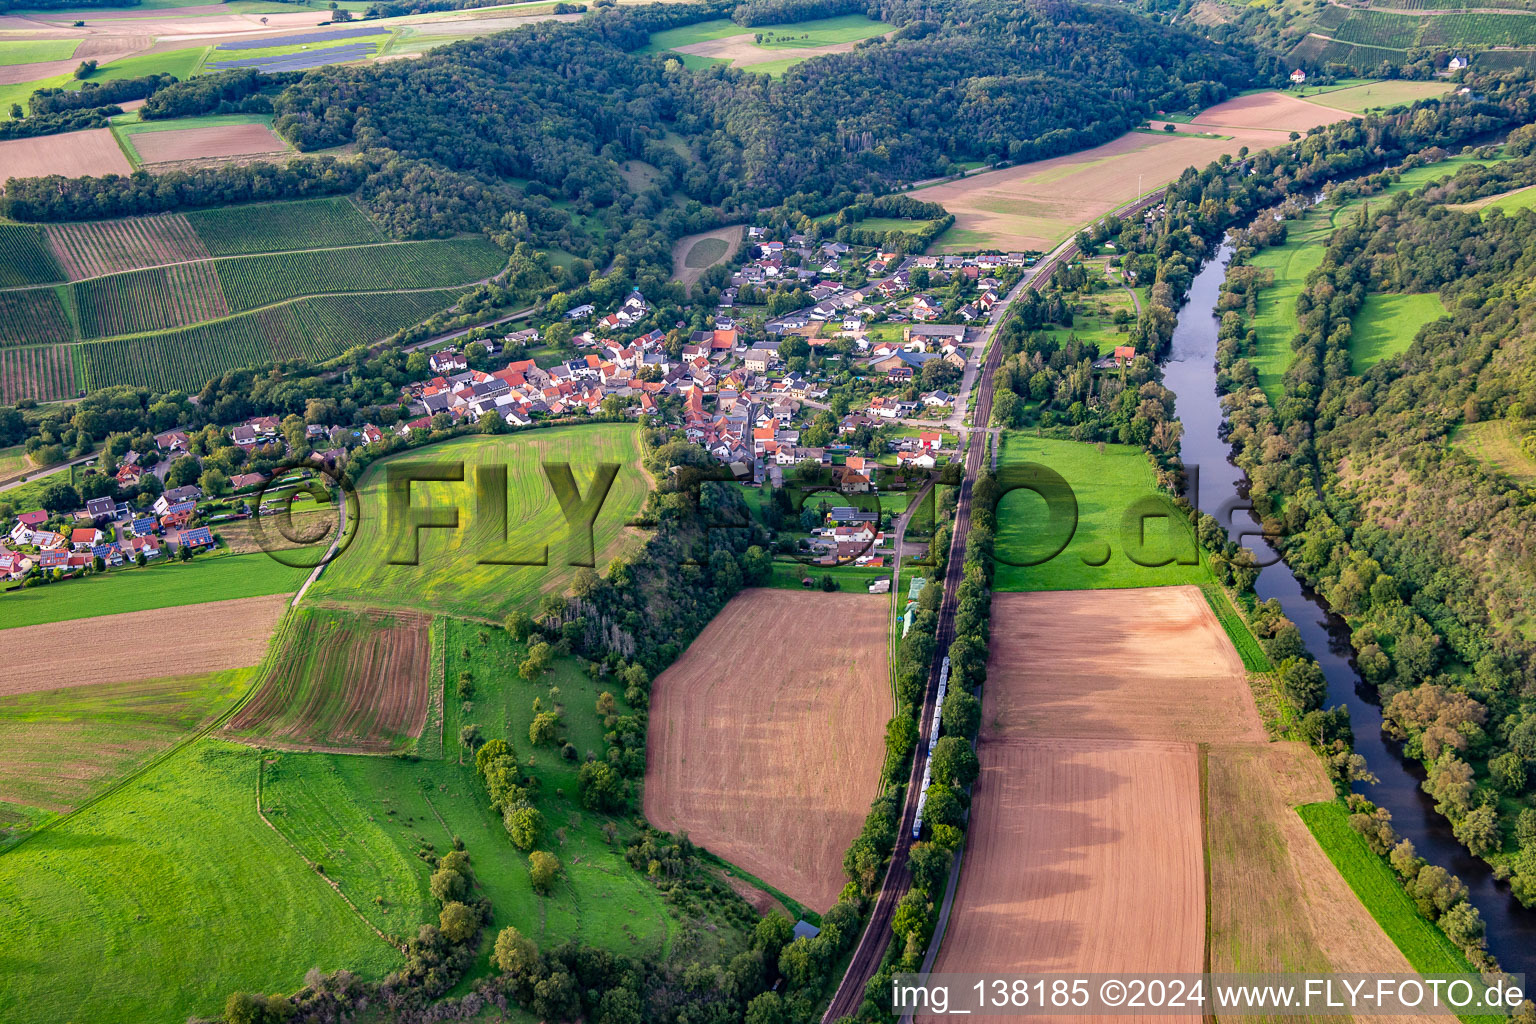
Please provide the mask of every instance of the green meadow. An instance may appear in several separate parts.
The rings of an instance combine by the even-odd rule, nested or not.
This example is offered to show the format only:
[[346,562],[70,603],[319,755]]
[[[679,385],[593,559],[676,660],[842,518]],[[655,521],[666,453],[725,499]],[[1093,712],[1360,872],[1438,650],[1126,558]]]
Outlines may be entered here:
[[[595,682],[570,659],[557,659],[549,673],[530,683],[517,673],[527,649],[497,627],[451,618],[440,621],[446,675],[443,758],[406,759],[287,753],[269,756],[263,782],[263,804],[272,820],[387,934],[408,934],[437,912],[427,888],[429,868],[417,855],[422,849],[448,850],[456,836],[466,844],[480,889],[494,907],[493,931],[512,924],[546,949],[571,937],[627,954],[665,955],[682,924],[650,881],[623,859],[623,843],[636,832],[630,818],[586,811],[579,798],[577,772],[588,753],[601,759],[607,746],[596,702],[600,692],[613,693],[617,715],[630,714],[620,681]],[[457,742],[461,726],[474,723],[485,739],[506,739],[512,746],[546,824],[534,847],[555,853],[565,868],[555,891],[544,897],[531,890],[527,854],[515,849],[474,768],[472,754]],[[560,712],[559,742],[533,747],[528,739],[535,698]],[[457,681],[466,670],[472,682],[471,696],[459,698]],[[578,760],[561,756],[562,742],[573,744]],[[721,942],[737,942],[728,927],[716,933]],[[476,974],[490,969],[484,959]]]
[[[1454,175],[1461,167],[1471,164],[1483,166],[1503,158],[1454,157],[1437,163],[1416,167],[1402,173],[1399,180],[1376,195],[1352,199],[1341,204],[1322,204],[1290,224],[1285,244],[1260,250],[1251,261],[1252,266],[1269,269],[1275,273],[1273,283],[1259,292],[1257,313],[1252,325],[1258,332],[1258,349],[1250,358],[1258,376],[1260,386],[1273,405],[1283,392],[1283,376],[1293,357],[1291,342],[1298,330],[1295,306],[1309,273],[1321,265],[1329,236],[1364,205],[1380,205],[1388,196]],[[1373,338],[1366,357],[1371,363],[1392,353],[1396,339]],[[1396,351],[1405,348],[1419,324]],[[1377,349],[1385,353],[1370,358]]]
[[[640,463],[638,428],[623,424],[593,424],[501,435],[464,437],[385,459],[370,466],[359,485],[360,513],[358,531],[350,547],[330,564],[308,595],[318,599],[382,606],[412,607],[478,618],[500,619],[516,607],[532,610],[541,594],[562,591],[576,571],[569,561],[586,557],[582,544],[570,545],[566,521],[541,463],[567,464],[584,501],[591,495],[594,476],[600,463],[619,467],[592,528],[592,556],[599,571],[630,545],[637,532],[625,526],[638,512],[650,485]],[[463,482],[411,482],[408,491],[413,516],[432,506],[441,522],[458,521],[457,529],[412,529],[407,520],[391,521],[386,482],[392,466],[452,466],[462,462]],[[505,468],[505,490],[488,485],[484,509],[477,494],[477,472]],[[493,506],[504,501],[505,517]],[[548,565],[517,564],[541,559]],[[397,564],[414,557],[417,564]]]
[[1350,347],[1353,374],[1360,374],[1382,360],[1399,354],[1406,350],[1423,326],[1446,315],[1444,304],[1437,293],[1374,293],[1367,295],[1354,319]]
[[0,628],[40,624],[126,612],[164,608],[296,591],[310,570],[282,565],[264,554],[199,556],[184,564],[164,556],[143,568],[129,567],[0,595]]
[[65,60],[70,58],[78,47],[81,40],[75,39],[61,40],[0,40],[0,66],[20,65]]
[[[1006,485],[1010,467],[1039,464],[1062,476],[1076,499],[1076,522],[1068,540],[1068,518],[1053,526],[1045,497],[1028,489],[1015,489],[1002,496],[997,515],[995,586],[1000,591],[1076,590],[1201,583],[1211,580],[1186,521],[1157,489],[1153,469],[1145,454],[1137,447],[1039,438],[1016,432],[1006,433],[999,461],[999,480]],[[1139,565],[1127,553],[1132,550],[1141,562],[1153,563],[1174,559],[1170,565]],[[1179,559],[1195,559],[1194,564],[1177,564]],[[1139,511],[1152,517],[1138,520]]]
[[[54,815],[72,810],[210,723],[231,706],[249,688],[249,670],[234,670],[204,675],[133,682],[98,684],[0,697],[0,830],[21,826],[28,830]],[[0,847],[7,836],[0,831]]]
[[401,954],[382,941],[256,814],[257,751],[206,737],[185,747],[114,793],[0,856],[0,906],[6,907],[6,943],[0,955],[0,1019],[21,1024],[97,1019],[132,1024],[217,1015],[231,990],[293,991],[311,967],[379,976],[401,963]]
[[[1477,973],[1457,947],[1434,924],[1421,915],[1384,859],[1372,852],[1361,835],[1348,825],[1348,810],[1338,801],[1300,805],[1296,810],[1331,861],[1384,932],[1403,953],[1415,971],[1425,975]],[[1462,1021],[1497,1022],[1507,1018],[1463,1016]]]

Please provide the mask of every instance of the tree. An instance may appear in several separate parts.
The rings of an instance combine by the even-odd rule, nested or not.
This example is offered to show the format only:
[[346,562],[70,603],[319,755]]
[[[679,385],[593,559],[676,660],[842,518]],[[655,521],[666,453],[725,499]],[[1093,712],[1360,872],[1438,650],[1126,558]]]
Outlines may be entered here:
[[947,735],[940,738],[935,746],[930,762],[932,780],[936,783],[952,784],[964,787],[974,782],[979,772],[979,761],[969,741],[959,736]]
[[782,996],[778,992],[762,992],[752,999],[746,1009],[742,1024],[789,1024],[790,1014]]
[[164,481],[166,488],[175,488],[194,483],[201,473],[200,461],[193,455],[183,455],[173,460],[165,475]]
[[529,738],[531,743],[537,747],[554,741],[560,717],[553,711],[543,711],[535,715],[529,727]]
[[1489,761],[1489,772],[1495,786],[1506,795],[1517,796],[1524,791],[1528,778],[1528,772],[1525,760],[1520,754],[1514,751],[1508,751]]
[[1317,663],[1309,658],[1295,657],[1282,662],[1279,669],[1279,683],[1282,694],[1300,711],[1307,712],[1321,707],[1327,692],[1326,679]]
[[521,850],[530,850],[537,840],[544,826],[544,817],[536,807],[524,806],[516,809],[505,819],[505,824],[514,846]]
[[616,701],[612,693],[605,690],[600,693],[595,702],[595,709],[598,714],[605,718],[615,715],[617,711]]
[[530,854],[530,877],[532,886],[536,892],[548,895],[561,869],[559,860],[553,854],[543,851],[535,851]]
[[443,935],[456,944],[466,944],[477,935],[480,927],[479,914],[472,908],[461,902],[454,901],[446,904],[440,914],[439,928]]
[[793,938],[793,924],[788,917],[777,911],[773,911],[759,921],[753,931],[752,948],[762,951],[765,960],[771,963],[777,961],[780,952]]
[[1436,762],[1430,766],[1423,788],[1437,801],[1437,809],[1455,822],[1469,809],[1475,786],[1473,770],[1471,766],[1457,758],[1452,750],[1446,750]]
[[531,645],[527,656],[519,666],[519,674],[524,680],[532,681],[549,670],[553,660],[553,649],[548,643],[540,642]]
[[463,764],[463,750],[474,752],[484,742],[480,727],[473,723],[462,725],[459,734],[460,754],[459,763]]
[[516,640],[521,643],[526,642],[532,630],[533,624],[531,617],[525,611],[517,610],[507,614],[504,624],[506,631]]
[[909,867],[912,874],[914,886],[926,890],[935,900],[943,892],[951,866],[952,856],[951,851],[931,843],[920,842],[912,844],[909,854]]
[[445,904],[462,899],[468,891],[468,884],[463,875],[451,868],[440,868],[430,877],[429,888],[434,898]]
[[590,810],[606,812],[616,810],[624,804],[626,796],[623,778],[613,766],[605,762],[588,762],[582,765],[578,773],[578,780],[583,806]]
[[83,504],[78,491],[72,486],[68,484],[53,484],[44,489],[39,500],[41,505],[50,512],[55,513],[77,510]]
[[892,932],[904,939],[914,934],[925,936],[928,923],[928,898],[926,892],[915,887],[910,889],[902,896],[892,917]]
[[496,938],[496,950],[491,956],[503,973],[511,975],[513,979],[526,978],[539,969],[539,948],[534,941],[508,924]]
[[935,783],[929,787],[924,807],[924,821],[936,825],[950,825],[958,827],[963,819],[964,809],[955,790],[945,784]]
[[970,737],[974,735],[979,724],[981,715],[981,706],[976,697],[959,688],[951,688],[946,697],[941,713],[944,732],[952,735]]
[[488,765],[498,758],[515,758],[515,752],[505,739],[493,738],[480,745],[474,755],[477,774],[484,780]]
[[1502,833],[1496,808],[1490,804],[1471,809],[1453,828],[1455,836],[1475,855],[1480,856],[1498,849],[1502,844]]

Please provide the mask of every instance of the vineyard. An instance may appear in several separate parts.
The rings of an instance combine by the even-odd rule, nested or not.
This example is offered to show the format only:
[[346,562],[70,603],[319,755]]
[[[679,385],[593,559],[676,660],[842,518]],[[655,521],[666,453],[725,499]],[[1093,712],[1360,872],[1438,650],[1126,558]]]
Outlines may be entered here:
[[62,345],[55,346],[19,348],[0,348],[0,403],[11,404],[26,398],[42,401],[53,401],[73,397],[78,391],[71,347]]
[[37,288],[18,291],[0,292],[0,346],[64,342],[72,340],[71,327],[57,293],[53,288]]
[[230,313],[213,261],[205,261],[144,269],[84,281],[71,286],[74,290],[82,338],[101,338],[179,327],[215,319]]
[[460,293],[449,290],[390,295],[328,296],[304,299],[200,325],[151,336],[91,343],[79,346],[83,385],[90,390],[118,384],[142,385],[157,390],[200,390],[208,381],[234,368],[291,360],[321,361],[335,357],[354,345],[374,343],[451,305]]
[[259,204],[190,213],[185,217],[212,254],[220,256],[276,252],[285,250],[366,244],[384,241],[383,233],[347,198],[318,199]]
[[50,225],[46,229],[49,241],[60,263],[72,281],[131,270],[209,257],[209,252],[185,216],[179,213],[104,221]]
[[298,252],[218,260],[218,269],[231,310],[251,309],[304,294],[418,288],[437,288],[462,284],[491,276],[502,268],[506,257],[491,243],[483,237],[440,241],[395,243],[358,248]]
[[1394,49],[1405,49],[1415,44],[1423,19],[1419,17],[1402,15],[1373,10],[1354,11],[1336,28],[1330,33],[1336,40]]
[[1369,6],[1382,9],[1396,9],[1410,11],[1492,8],[1511,10],[1536,10],[1536,0],[1383,0],[1379,2],[1372,0]]
[[1421,44],[1427,46],[1452,45],[1536,45],[1536,16],[1507,13],[1449,13],[1429,18],[1420,39]]
[[1330,4],[1320,11],[1313,22],[1313,30],[1338,42],[1402,51],[1413,47],[1496,46],[1536,45],[1536,15],[1494,11],[1462,11],[1433,15],[1375,9],[1350,9]]
[[32,284],[44,284],[63,280],[63,273],[46,246],[41,230],[35,226],[16,224],[0,224],[0,287],[13,287]]

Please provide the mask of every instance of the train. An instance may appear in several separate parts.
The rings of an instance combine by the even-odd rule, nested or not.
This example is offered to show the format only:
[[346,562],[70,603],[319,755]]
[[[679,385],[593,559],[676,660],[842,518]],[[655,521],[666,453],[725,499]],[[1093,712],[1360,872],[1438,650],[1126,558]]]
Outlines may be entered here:
[[931,758],[938,740],[941,720],[942,708],[947,692],[950,670],[950,658],[946,655],[942,661],[924,765],[924,769],[912,831],[912,839],[920,839],[927,791],[931,783]]

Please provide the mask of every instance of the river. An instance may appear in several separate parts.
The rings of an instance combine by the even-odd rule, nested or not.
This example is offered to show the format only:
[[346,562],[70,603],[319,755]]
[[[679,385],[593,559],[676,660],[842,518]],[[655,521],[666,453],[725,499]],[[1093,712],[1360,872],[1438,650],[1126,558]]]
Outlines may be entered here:
[[1246,476],[1230,459],[1230,447],[1221,437],[1222,414],[1216,388],[1217,317],[1213,313],[1232,248],[1224,244],[1194,279],[1188,301],[1178,315],[1169,361],[1165,365],[1165,385],[1177,395],[1176,411],[1183,425],[1181,455],[1193,478],[1198,466],[1198,508],[1219,518],[1232,537],[1251,549],[1266,563],[1254,588],[1261,599],[1277,598],[1327,677],[1329,706],[1347,706],[1355,735],[1355,748],[1381,782],[1355,787],[1391,812],[1397,832],[1412,841],[1420,856],[1453,872],[1467,884],[1470,898],[1486,922],[1488,946],[1506,970],[1536,978],[1536,911],[1522,908],[1503,883],[1497,882],[1485,862],[1472,856],[1454,839],[1449,822],[1434,810],[1433,801],[1419,788],[1425,771],[1380,730],[1382,715],[1374,689],[1364,682],[1354,667],[1346,626],[1316,595],[1302,585],[1257,532],[1257,518],[1247,510],[1228,512],[1246,496]]

